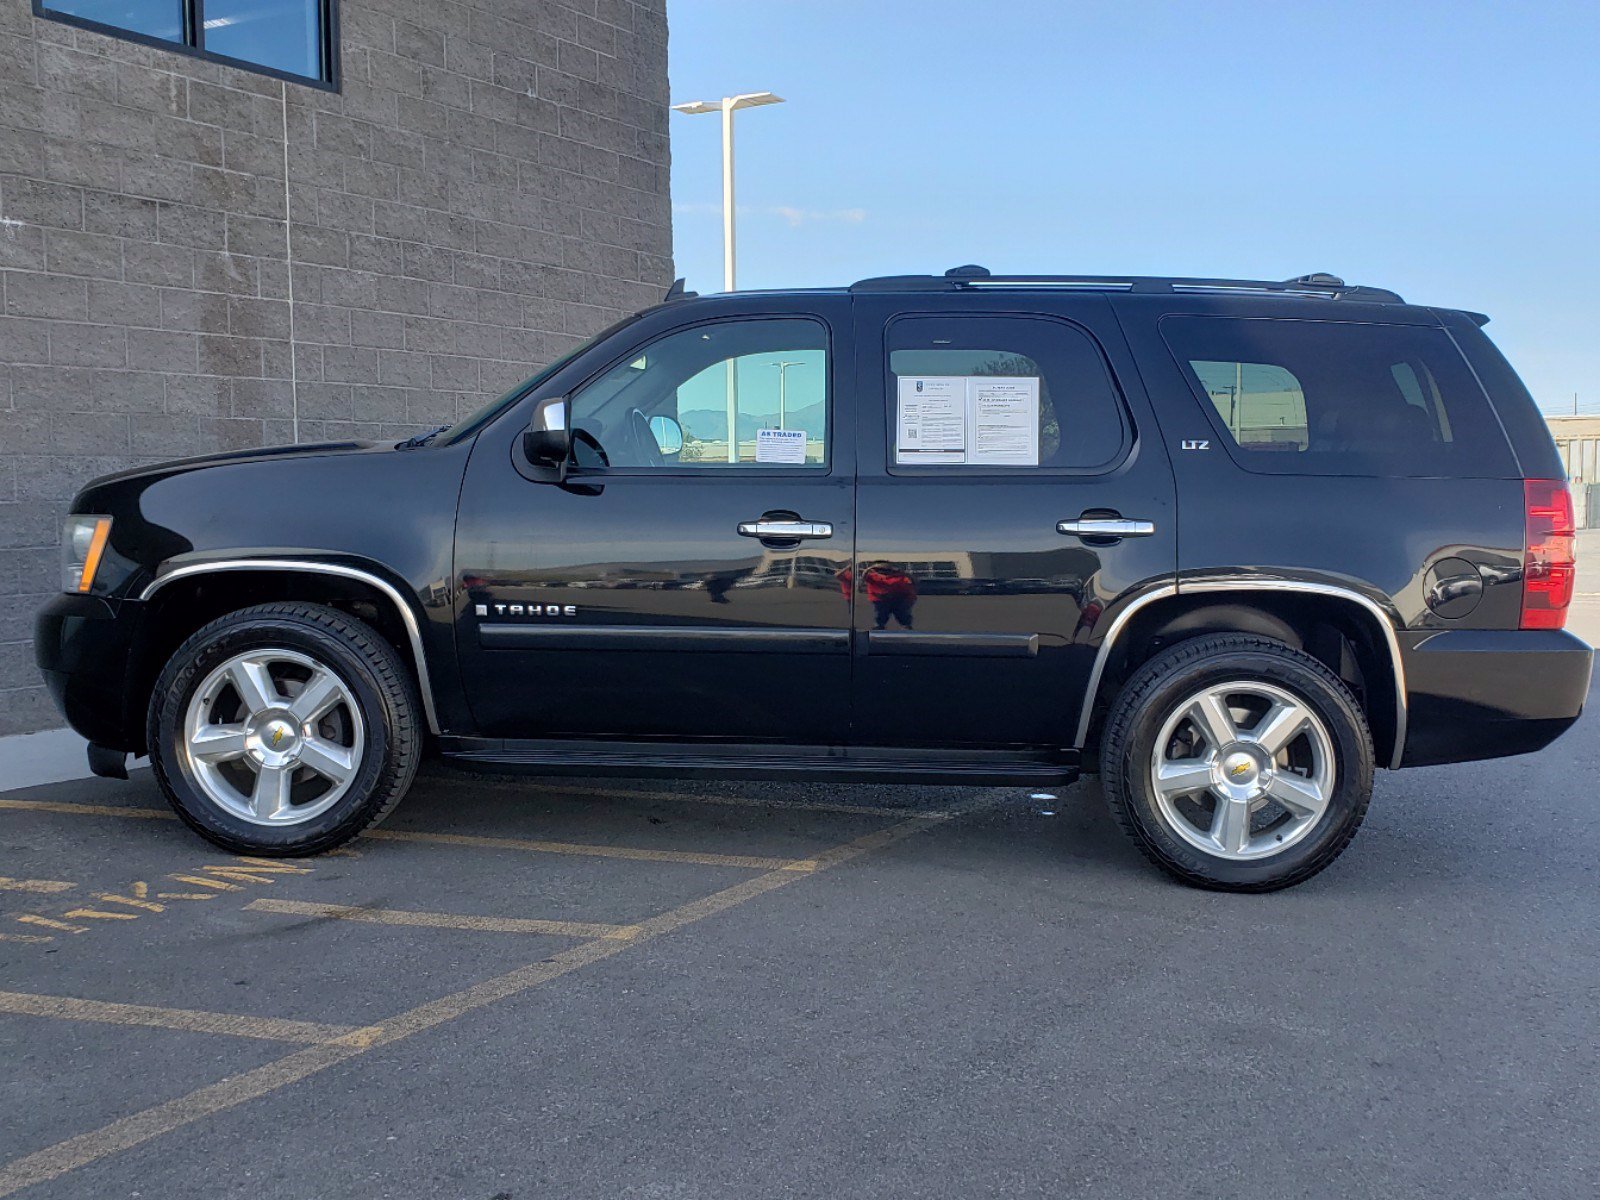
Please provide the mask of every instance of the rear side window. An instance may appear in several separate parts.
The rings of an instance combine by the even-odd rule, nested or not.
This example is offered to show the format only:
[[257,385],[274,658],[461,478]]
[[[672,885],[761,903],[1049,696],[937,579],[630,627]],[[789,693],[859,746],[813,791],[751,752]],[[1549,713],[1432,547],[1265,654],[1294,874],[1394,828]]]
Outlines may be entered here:
[[1272,319],[1169,316],[1160,322],[1163,336],[1235,457],[1248,470],[1271,473],[1397,476],[1508,476],[1517,473],[1503,433],[1478,384],[1448,335],[1441,329],[1419,326]]
[[1096,342],[1073,325],[1047,318],[974,315],[900,317],[887,329],[892,467],[943,467],[965,472],[1024,468],[1087,471],[1105,468],[1122,454],[1127,435],[1121,403]]

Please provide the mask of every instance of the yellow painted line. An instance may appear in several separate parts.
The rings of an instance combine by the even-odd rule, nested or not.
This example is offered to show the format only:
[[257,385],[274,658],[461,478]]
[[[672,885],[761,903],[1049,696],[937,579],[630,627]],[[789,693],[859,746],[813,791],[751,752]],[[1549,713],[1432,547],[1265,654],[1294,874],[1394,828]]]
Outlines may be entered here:
[[932,810],[920,811],[884,806],[855,805],[836,802],[820,802],[717,795],[690,795],[671,791],[567,785],[544,781],[523,786],[498,780],[473,780],[470,786],[481,786],[532,795],[559,797],[563,795],[648,799],[700,805],[785,809],[937,821],[947,819],[952,813]]
[[99,805],[0,798],[0,810],[27,811],[149,819],[176,820],[176,815],[170,809]]
[[0,941],[22,943],[47,943],[54,940],[54,935],[37,935],[4,933],[0,931]]
[[53,880],[19,879],[0,876],[0,891],[19,891],[46,894],[58,893],[72,890],[76,885],[70,882]]
[[[309,1046],[281,1058],[19,1158],[0,1168],[0,1198],[58,1177],[83,1166],[233,1108],[359,1056],[373,1048],[395,1043],[588,966],[809,877],[806,873],[774,869],[639,923],[637,936],[626,940],[596,939],[402,1013],[380,1025],[359,1030],[327,1044]],[[842,844],[815,856],[815,870],[821,872],[931,828],[929,820],[912,818]]]
[[601,857],[646,861],[684,863],[760,870],[811,871],[815,868],[812,860],[795,860],[773,857],[747,856],[541,841],[482,835],[467,835],[387,829],[369,830],[364,836],[376,839],[522,850],[553,854]]
[[357,1027],[242,1015],[106,1002],[78,998],[0,991],[0,1013],[37,1016],[110,1024],[154,1027],[271,1040],[319,1044],[330,1043],[358,1032]]
[[[793,860],[773,857],[730,855],[540,841],[499,837],[379,829],[367,831],[363,836],[367,838],[525,850],[544,853],[732,867],[757,870],[779,869],[804,873],[816,869],[812,859]],[[0,808],[88,815],[140,817],[154,819],[175,818],[175,814],[165,810],[37,801],[0,799]],[[191,885],[203,882],[191,876],[168,876]],[[227,878],[237,880],[240,876],[230,872],[256,869],[229,867]],[[910,819],[926,822],[944,818],[919,815]],[[245,882],[264,883],[269,880],[246,877]],[[211,886],[226,888],[231,885],[211,880]]]
[[245,910],[406,926],[459,929],[476,931],[545,934],[580,938],[627,939],[637,936],[639,927],[618,925],[464,915],[436,912],[385,909],[262,898],[245,905]]

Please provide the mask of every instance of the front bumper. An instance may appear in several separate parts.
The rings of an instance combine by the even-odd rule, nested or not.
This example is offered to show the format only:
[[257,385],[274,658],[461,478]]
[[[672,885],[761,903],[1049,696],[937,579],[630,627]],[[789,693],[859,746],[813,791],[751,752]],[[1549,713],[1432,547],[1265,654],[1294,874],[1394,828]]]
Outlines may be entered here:
[[1584,641],[1565,631],[1449,631],[1422,635],[1403,654],[1408,696],[1408,725],[1402,767],[1488,759],[1542,750],[1575,723],[1581,714],[1590,687],[1593,652]]
[[62,594],[49,601],[36,616],[34,636],[35,658],[56,705],[73,729],[93,743],[115,750],[142,753],[144,736],[142,717],[131,702],[137,631],[144,607],[136,602],[112,601],[97,596]]

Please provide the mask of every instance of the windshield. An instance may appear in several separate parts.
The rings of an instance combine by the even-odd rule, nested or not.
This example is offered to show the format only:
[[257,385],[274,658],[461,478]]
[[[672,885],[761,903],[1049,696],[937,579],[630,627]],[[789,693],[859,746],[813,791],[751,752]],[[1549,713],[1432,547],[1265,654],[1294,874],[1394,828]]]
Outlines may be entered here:
[[433,440],[435,444],[452,444],[474,435],[506,409],[549,379],[588,349],[635,320],[636,316],[630,316],[611,325],[567,352],[527,379],[520,382],[504,393],[442,432]]

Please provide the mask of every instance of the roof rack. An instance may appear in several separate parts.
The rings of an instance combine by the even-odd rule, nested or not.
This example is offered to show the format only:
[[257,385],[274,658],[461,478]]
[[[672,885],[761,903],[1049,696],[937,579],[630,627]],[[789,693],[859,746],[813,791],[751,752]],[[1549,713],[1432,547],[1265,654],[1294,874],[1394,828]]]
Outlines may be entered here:
[[1028,288],[1136,293],[1264,294],[1396,304],[1405,303],[1397,293],[1384,289],[1346,284],[1340,277],[1325,273],[1313,273],[1282,281],[1173,277],[1044,275],[992,275],[986,268],[971,264],[947,270],[942,276],[922,275],[883,276],[860,280],[849,287],[850,292],[889,292],[977,290],[987,288]]

